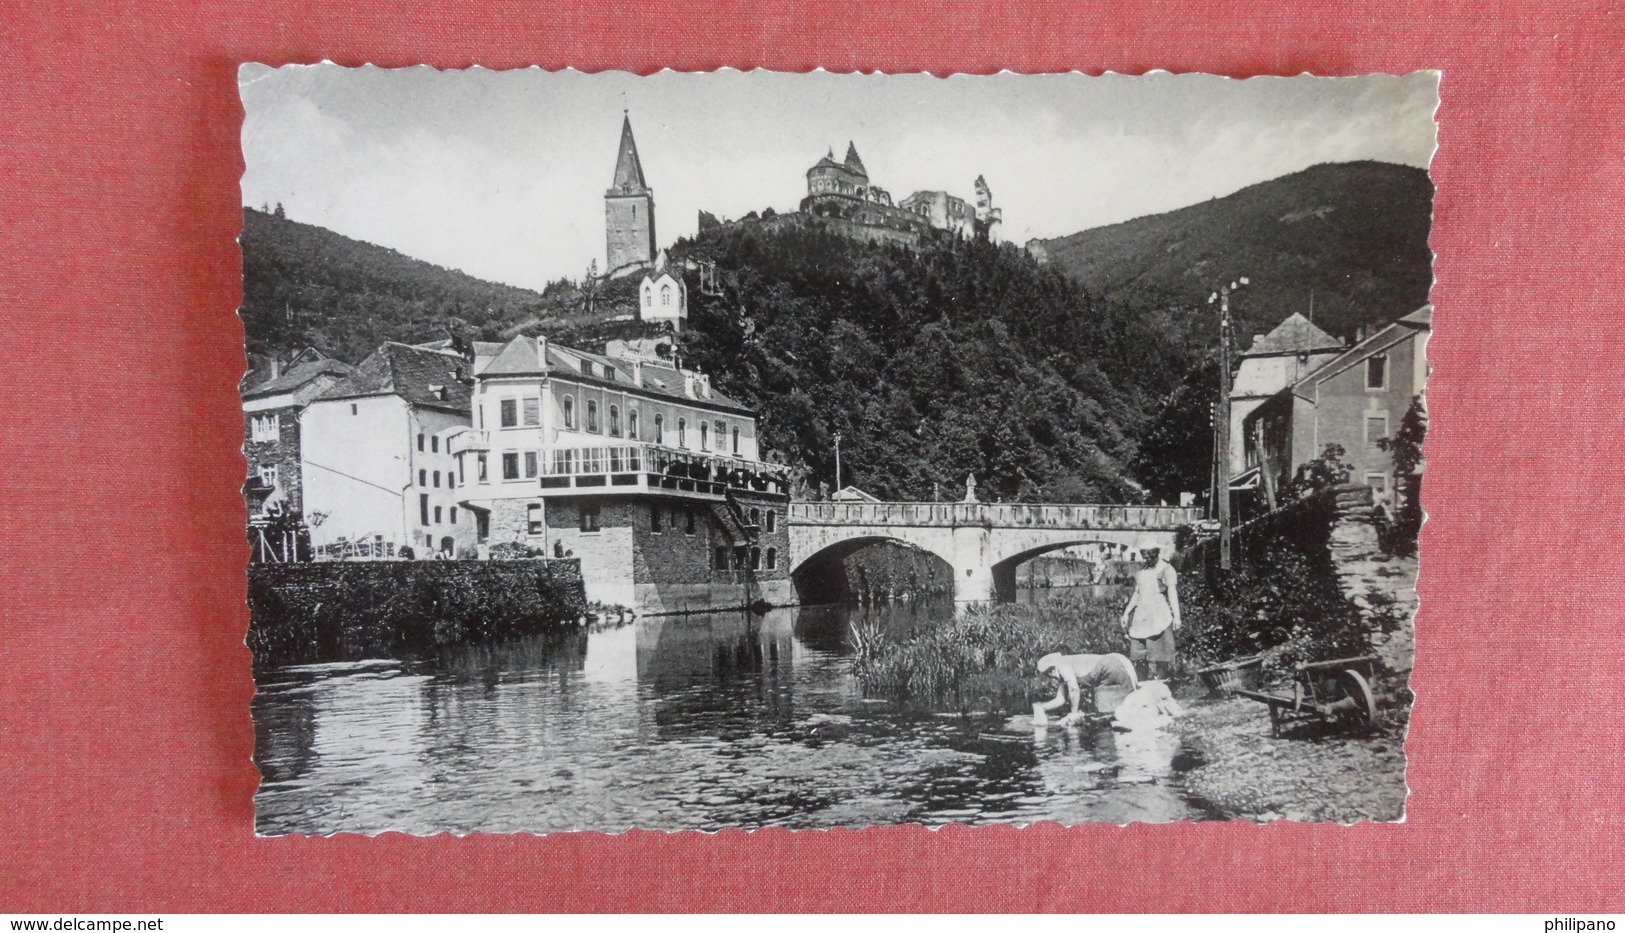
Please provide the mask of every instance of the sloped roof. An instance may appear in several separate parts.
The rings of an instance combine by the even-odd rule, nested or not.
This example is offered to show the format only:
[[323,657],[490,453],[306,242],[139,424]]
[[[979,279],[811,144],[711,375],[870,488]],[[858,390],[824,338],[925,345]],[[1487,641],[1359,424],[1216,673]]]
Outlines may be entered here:
[[860,173],[867,174],[864,166],[859,156],[855,147],[855,142],[849,140],[849,146],[844,161],[847,166]]
[[609,194],[646,194],[648,190],[628,115],[623,117],[623,125],[614,178]]
[[325,400],[394,394],[414,405],[463,414],[470,410],[470,388],[457,378],[466,365],[460,356],[453,353],[391,342],[383,345],[355,367],[349,376],[326,391],[318,398]]
[[1432,305],[1428,304],[1382,328],[1354,345],[1328,363],[1305,376],[1293,386],[1295,392],[1298,387],[1323,381],[1346,371],[1349,367],[1386,350],[1408,338],[1417,330],[1430,330]]
[[[343,377],[352,372],[352,367],[340,361],[331,359],[316,359],[295,365],[275,378],[263,378],[258,381],[251,381],[248,387],[240,394],[243,399],[257,398],[292,392],[323,375]],[[269,376],[268,369],[262,375]]]
[[1319,328],[1299,313],[1294,312],[1268,334],[1255,339],[1252,345],[1240,353],[1242,357],[1307,353],[1319,350],[1341,350],[1344,346],[1342,342]]
[[1423,306],[1416,311],[1398,319],[1396,323],[1414,325],[1429,329],[1431,328],[1431,315],[1434,307],[1431,303]]
[[[549,343],[547,347],[547,367],[540,365],[537,338],[520,334],[512,339],[481,373],[481,377],[498,376],[539,376],[548,374],[586,383],[613,387],[620,390],[679,399],[686,403],[753,414],[748,407],[713,388],[709,397],[693,397],[686,394],[683,372],[675,368],[648,361],[642,363],[643,385],[631,382],[629,361]],[[593,376],[581,372],[580,359],[596,363]],[[601,375],[606,367],[612,367],[624,375],[611,380]]]

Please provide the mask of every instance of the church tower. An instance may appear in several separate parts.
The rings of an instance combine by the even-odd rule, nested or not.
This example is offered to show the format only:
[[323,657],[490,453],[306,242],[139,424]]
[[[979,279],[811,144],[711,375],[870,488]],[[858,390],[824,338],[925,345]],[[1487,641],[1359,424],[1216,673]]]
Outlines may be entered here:
[[646,183],[629,120],[625,115],[612,187],[606,191],[606,272],[611,278],[625,275],[648,266],[655,257],[655,226],[653,193]]

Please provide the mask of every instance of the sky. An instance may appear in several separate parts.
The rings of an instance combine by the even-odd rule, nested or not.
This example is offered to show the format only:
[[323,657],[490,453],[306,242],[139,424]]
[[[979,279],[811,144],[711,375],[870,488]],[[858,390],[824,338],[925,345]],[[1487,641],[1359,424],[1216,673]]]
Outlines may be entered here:
[[653,190],[659,246],[695,232],[699,209],[732,219],[764,208],[793,212],[806,192],[805,171],[831,148],[839,160],[854,141],[873,182],[899,200],[917,190],[945,190],[972,201],[974,178],[985,176],[1011,242],[1053,237],[1183,207],[1321,163],[1372,159],[1426,168],[1435,148],[1438,74],[1230,79],[1206,75],[850,75],[723,71],[636,76],[628,73],[351,68],[323,65],[241,66],[238,80],[245,110],[243,204],[256,208],[281,204],[288,217],[493,281],[536,289],[559,277],[580,278],[592,260],[604,266],[604,192],[613,177],[623,112],[630,116],[647,182]]

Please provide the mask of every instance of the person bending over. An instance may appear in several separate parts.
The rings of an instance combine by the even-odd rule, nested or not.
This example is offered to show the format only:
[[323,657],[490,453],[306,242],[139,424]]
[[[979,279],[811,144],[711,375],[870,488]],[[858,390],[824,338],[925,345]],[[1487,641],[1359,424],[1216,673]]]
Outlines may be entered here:
[[1040,672],[1057,683],[1057,694],[1047,702],[1033,703],[1034,725],[1047,725],[1047,713],[1070,703],[1071,711],[1060,720],[1063,726],[1082,720],[1086,715],[1082,709],[1084,690],[1089,690],[1092,704],[1094,689],[1103,686],[1119,686],[1131,692],[1138,688],[1138,680],[1132,663],[1121,654],[1069,654],[1053,652],[1039,659],[1037,666]]

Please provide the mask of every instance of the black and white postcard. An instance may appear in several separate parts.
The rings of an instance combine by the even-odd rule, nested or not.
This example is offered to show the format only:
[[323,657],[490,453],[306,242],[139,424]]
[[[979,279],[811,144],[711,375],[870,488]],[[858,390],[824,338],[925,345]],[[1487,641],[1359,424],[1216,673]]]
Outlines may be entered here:
[[911,75],[390,70],[319,65],[243,65],[244,480],[260,834],[681,830],[1213,820],[1388,821],[1402,819],[1423,480],[1437,74],[1231,79],[1208,75]]

